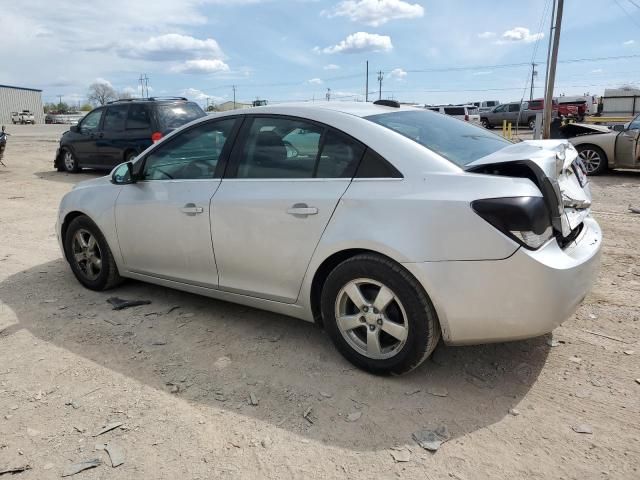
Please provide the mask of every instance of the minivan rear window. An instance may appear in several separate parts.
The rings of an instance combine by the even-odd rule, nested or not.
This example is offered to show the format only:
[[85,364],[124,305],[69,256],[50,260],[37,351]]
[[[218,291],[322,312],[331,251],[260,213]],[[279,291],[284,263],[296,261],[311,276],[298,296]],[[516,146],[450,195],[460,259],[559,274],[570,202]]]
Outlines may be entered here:
[[465,108],[463,107],[444,107],[444,112],[448,115],[465,115]]
[[161,130],[164,131],[177,128],[191,121],[206,115],[204,111],[196,104],[191,102],[183,102],[185,103],[158,104],[157,111],[159,125]]
[[440,155],[461,167],[465,166],[474,161],[511,145],[509,141],[484,129],[462,121],[443,115],[438,115],[425,110],[408,110],[363,117],[366,119],[390,129],[418,143]]

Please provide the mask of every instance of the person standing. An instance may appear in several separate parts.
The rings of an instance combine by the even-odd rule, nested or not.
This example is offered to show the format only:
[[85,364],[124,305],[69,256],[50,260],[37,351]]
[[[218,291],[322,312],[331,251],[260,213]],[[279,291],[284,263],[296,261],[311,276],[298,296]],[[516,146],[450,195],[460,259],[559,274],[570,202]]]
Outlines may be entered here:
[[3,163],[3,157],[6,146],[7,141],[7,137],[11,134],[9,134],[5,132],[5,128],[4,124],[1,128],[0,135],[0,165],[1,165],[5,167],[7,166]]

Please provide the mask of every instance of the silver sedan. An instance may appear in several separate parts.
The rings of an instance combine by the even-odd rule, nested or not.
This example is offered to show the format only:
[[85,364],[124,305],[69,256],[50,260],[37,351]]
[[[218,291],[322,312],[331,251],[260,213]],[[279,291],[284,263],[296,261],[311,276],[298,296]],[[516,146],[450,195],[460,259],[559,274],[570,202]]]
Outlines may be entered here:
[[110,176],[80,183],[61,200],[57,228],[61,249],[77,279],[88,289],[111,289],[127,277],[276,312],[321,324],[342,354],[355,365],[375,373],[404,373],[416,367],[429,356],[442,336],[447,344],[466,344],[521,339],[547,333],[569,317],[589,291],[597,274],[602,231],[590,214],[591,195],[584,169],[575,149],[565,141],[533,141],[513,144],[483,129],[443,115],[386,101],[374,104],[337,102],[262,107],[210,116],[191,123],[163,138],[136,158],[115,168]]

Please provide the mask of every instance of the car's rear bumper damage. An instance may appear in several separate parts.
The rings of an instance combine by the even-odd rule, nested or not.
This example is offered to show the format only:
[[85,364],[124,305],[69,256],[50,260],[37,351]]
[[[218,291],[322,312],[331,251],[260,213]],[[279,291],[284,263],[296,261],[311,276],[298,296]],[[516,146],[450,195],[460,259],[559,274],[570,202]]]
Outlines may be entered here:
[[421,281],[431,298],[439,316],[445,342],[449,344],[469,344],[524,339],[548,333],[572,315],[591,288],[597,276],[602,239],[600,227],[593,218],[587,217],[577,238],[562,250],[554,238],[535,252],[521,247],[510,258],[494,261],[448,261],[403,264]]

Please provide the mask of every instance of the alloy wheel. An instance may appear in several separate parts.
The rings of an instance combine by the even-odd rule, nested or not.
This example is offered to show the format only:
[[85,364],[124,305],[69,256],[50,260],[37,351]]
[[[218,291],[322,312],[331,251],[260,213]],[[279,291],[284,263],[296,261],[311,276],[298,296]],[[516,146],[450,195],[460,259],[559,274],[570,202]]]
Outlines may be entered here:
[[338,293],[335,304],[335,315],[338,328],[346,342],[358,353],[372,359],[387,359],[393,357],[401,351],[407,341],[409,330],[409,324],[405,310],[397,295],[390,289],[382,283],[368,278],[360,278],[348,282]]
[[99,276],[102,269],[102,256],[100,248],[94,235],[86,229],[80,229],[74,234],[72,242],[72,251],[73,259],[78,267],[79,271],[89,280],[94,280]]
[[582,160],[585,167],[587,173],[590,174],[596,171],[600,166],[602,160],[600,155],[597,151],[589,149],[585,149],[579,152],[579,156]]
[[70,151],[66,150],[65,150],[63,158],[64,164],[67,171],[72,171],[76,168],[75,160],[72,153]]

